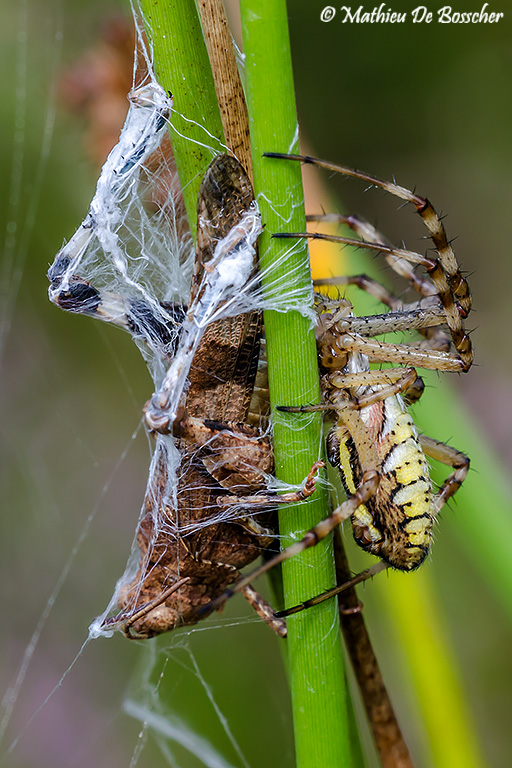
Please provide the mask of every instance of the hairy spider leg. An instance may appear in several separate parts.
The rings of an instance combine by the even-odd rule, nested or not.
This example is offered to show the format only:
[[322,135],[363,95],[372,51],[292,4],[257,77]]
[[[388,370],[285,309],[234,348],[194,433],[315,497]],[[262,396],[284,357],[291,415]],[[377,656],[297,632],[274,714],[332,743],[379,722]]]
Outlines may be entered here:
[[[396,273],[406,279],[422,298],[414,304],[404,304],[403,300],[395,295],[379,282],[365,274],[345,276],[314,280],[314,286],[331,285],[354,285],[388,306],[392,311],[401,312],[416,309],[425,309],[435,303],[436,310],[441,307],[436,288],[433,282],[428,277],[416,273],[414,266],[406,259],[384,252],[383,254],[387,262]],[[359,235],[362,241],[361,246],[364,247],[364,243],[371,243],[375,245],[383,244],[388,247],[393,245],[374,226],[358,216],[338,214],[307,215],[307,221],[316,222],[334,222],[347,226]],[[448,351],[450,347],[450,339],[442,329],[435,327],[436,323],[432,322],[431,326],[418,327],[419,332],[428,339],[430,347]],[[443,310],[440,322],[446,322]]]
[[[473,356],[470,339],[464,329],[463,319],[467,317],[471,308],[471,299],[468,285],[461,273],[452,248],[441,220],[428,199],[419,196],[406,188],[353,169],[306,155],[294,155],[282,153],[265,153],[266,157],[300,161],[306,164],[313,164],[323,168],[365,181],[413,205],[422,219],[434,244],[438,258],[429,258],[405,249],[397,249],[387,246],[383,242],[378,244],[367,242],[365,246],[411,262],[423,265],[435,286],[437,294],[445,311],[446,321],[451,333],[454,345],[460,358],[462,371],[467,371],[472,364]],[[334,236],[302,233],[282,233],[283,237],[310,237],[361,246],[361,241]]]

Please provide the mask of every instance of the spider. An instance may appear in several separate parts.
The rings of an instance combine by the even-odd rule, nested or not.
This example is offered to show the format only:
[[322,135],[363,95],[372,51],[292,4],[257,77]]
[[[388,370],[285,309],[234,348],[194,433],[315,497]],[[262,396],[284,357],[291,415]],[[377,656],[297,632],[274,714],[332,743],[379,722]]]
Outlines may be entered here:
[[[420,397],[424,387],[413,366],[442,371],[466,372],[474,361],[471,343],[463,323],[472,307],[468,285],[462,276],[443,225],[429,201],[396,184],[309,156],[266,152],[266,157],[314,164],[365,181],[413,204],[427,227],[436,252],[434,258],[390,245],[371,225],[354,216],[327,215],[307,217],[311,221],[337,221],[352,228],[361,239],[315,233],[274,233],[275,238],[310,238],[363,247],[384,253],[388,262],[423,298],[408,306],[379,283],[365,275],[315,281],[317,285],[358,286],[391,308],[390,313],[356,318],[347,299],[332,301],[317,294],[318,323],[317,342],[324,403],[294,407],[279,406],[282,412],[328,411],[336,418],[326,440],[329,462],[338,469],[349,498],[302,538],[235,584],[216,602],[216,606],[270,568],[320,541],[346,518],[351,517],[354,539],[363,549],[379,557],[381,561],[346,583],[274,615],[281,618],[316,604],[388,567],[410,572],[420,566],[430,550],[434,520],[444,504],[457,491],[468,473],[469,459],[463,453],[435,439],[419,435],[400,395],[410,404]],[[454,469],[436,494],[432,489],[426,456],[438,460]],[[384,333],[417,330],[425,337],[420,343],[394,344],[378,341],[374,338]],[[369,361],[408,366],[370,371]],[[417,275],[412,265],[423,265],[427,275]]]

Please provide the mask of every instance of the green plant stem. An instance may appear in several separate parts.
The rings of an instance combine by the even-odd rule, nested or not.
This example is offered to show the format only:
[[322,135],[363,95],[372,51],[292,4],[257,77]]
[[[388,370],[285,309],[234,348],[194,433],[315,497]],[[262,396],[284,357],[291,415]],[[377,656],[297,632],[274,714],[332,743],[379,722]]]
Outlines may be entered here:
[[[295,164],[261,157],[266,150],[293,151],[297,148],[297,125],[285,2],[281,0],[242,0],[241,9],[246,65],[247,98],[250,124],[255,190],[266,228],[260,240],[260,261],[264,273],[287,248],[272,240],[270,233],[281,230],[303,231],[305,226],[300,168]],[[288,620],[288,644],[297,763],[302,768],[349,765],[345,682],[335,601],[328,601],[314,609],[295,615]],[[295,312],[282,313],[267,311],[265,318],[271,403],[296,405],[320,400],[314,333],[310,322]],[[290,483],[301,482],[318,456],[321,443],[321,417],[274,418],[274,444],[277,477]],[[286,605],[291,605],[322,591],[334,583],[332,543],[330,538],[282,565]],[[284,546],[300,537],[306,530],[328,514],[325,495],[319,488],[311,503],[281,509],[280,528]],[[303,246],[293,248],[286,264],[262,278],[263,288],[270,283],[281,285],[284,299],[290,290],[289,271],[298,269],[301,275],[293,281],[293,288],[310,285],[309,267]]]
[[210,65],[197,10],[195,0],[141,0],[141,6],[147,26],[147,32],[153,44],[155,73],[160,84],[173,94],[173,111],[171,117],[170,135],[191,230],[195,237],[197,195],[204,173],[212,158],[211,146],[223,152],[223,130]]

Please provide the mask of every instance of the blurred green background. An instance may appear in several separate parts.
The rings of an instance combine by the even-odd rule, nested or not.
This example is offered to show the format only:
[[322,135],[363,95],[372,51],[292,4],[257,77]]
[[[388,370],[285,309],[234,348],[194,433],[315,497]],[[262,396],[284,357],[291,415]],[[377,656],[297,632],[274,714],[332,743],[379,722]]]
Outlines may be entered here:
[[[288,694],[277,641],[237,597],[220,618],[142,647],[119,636],[90,643],[48,703],[30,720],[74,659],[86,637],[88,624],[104,608],[126,561],[144,491],[149,459],[149,444],[139,427],[141,407],[152,390],[151,380],[132,341],[118,330],[60,312],[46,301],[46,270],[65,238],[69,238],[86,213],[97,175],[85,138],[89,124],[69,111],[69,89],[62,97],[62,78],[104,34],[106,19],[129,13],[125,3],[26,0],[16,5],[4,1],[0,52],[3,76],[1,164],[2,194],[1,346],[1,546],[2,617],[0,688],[7,693],[47,601],[64,571],[65,576],[23,684],[1,747],[6,766],[129,766],[143,744],[137,765],[215,766],[215,755],[198,760],[185,747],[161,745],[123,712],[123,701],[147,702],[157,713],[172,712],[174,727],[208,739],[232,766],[294,765]],[[361,25],[319,21],[324,2],[294,0],[289,9],[299,111],[304,141],[313,153],[415,187],[447,215],[445,224],[472,287],[475,311],[470,318],[477,361],[470,373],[451,382],[503,483],[508,483],[512,457],[508,315],[512,277],[509,243],[512,105],[510,86],[512,58],[510,17],[496,25]],[[438,633],[482,756],[479,765],[507,765],[511,753],[512,613],[504,608],[508,599],[481,576],[496,567],[492,559],[482,563],[477,536],[466,539],[463,493],[438,523],[432,557],[419,573],[400,578],[417,580],[418,589],[410,598],[410,624]],[[392,578],[382,577],[363,591],[368,620],[389,685],[419,766],[440,765],[431,754],[426,731],[393,623]],[[422,250],[424,231],[414,215],[380,193],[337,178],[330,189],[347,211],[360,212],[398,243]],[[495,480],[489,480],[487,503],[481,511],[482,530],[496,502]],[[433,435],[465,450],[446,417],[446,432]],[[434,409],[439,399],[435,376],[422,407]],[[432,690],[432,708],[444,712],[445,690]],[[486,479],[475,462],[465,492]],[[480,9],[481,3],[468,2],[457,10]],[[93,67],[90,61],[80,76],[82,84]],[[490,9],[511,13],[505,2]],[[502,545],[503,530],[490,531]],[[21,738],[11,752],[6,751],[22,730]],[[72,551],[81,538],[77,552],[66,571]]]

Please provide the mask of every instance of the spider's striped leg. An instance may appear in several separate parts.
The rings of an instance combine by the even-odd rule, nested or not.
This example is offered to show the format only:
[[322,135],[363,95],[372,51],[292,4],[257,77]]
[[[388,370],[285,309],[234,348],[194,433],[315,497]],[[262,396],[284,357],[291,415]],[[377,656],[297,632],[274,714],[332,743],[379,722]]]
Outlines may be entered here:
[[[406,188],[359,171],[306,155],[291,155],[280,153],[264,153],[269,157],[293,160],[313,164],[331,171],[362,180],[414,205],[427,228],[439,258],[427,258],[401,249],[393,249],[395,255],[410,261],[423,264],[434,285],[445,312],[447,324],[450,330],[453,342],[462,363],[461,369],[466,372],[472,364],[473,356],[470,340],[464,329],[463,319],[467,317],[471,308],[471,299],[468,285],[461,273],[441,220],[428,200],[417,195]],[[388,249],[368,243],[367,247],[390,253]],[[361,242],[356,240],[349,243],[358,246]],[[343,238],[337,242],[348,242],[349,238]],[[324,239],[336,240],[334,237],[328,236]]]
[[[440,306],[429,306],[413,305],[398,311],[366,316],[344,316],[342,311],[325,316],[320,316],[320,329],[339,335],[352,332],[366,337],[370,337],[398,332],[405,332],[413,330],[423,330],[427,328],[434,328],[445,322],[443,311]],[[325,308],[336,307],[336,302],[325,302]],[[436,347],[429,341],[429,348],[438,348]],[[320,342],[323,336],[320,332]]]
[[[370,336],[402,330],[406,331],[417,330],[427,339],[422,344],[431,348],[449,351],[452,340],[440,326],[446,323],[445,313],[436,295],[430,296],[413,303],[405,303],[379,282],[365,274],[316,279],[313,282],[315,288],[326,286],[335,286],[339,289],[343,286],[356,286],[390,308],[392,312],[365,317],[355,317],[349,320],[345,318],[346,312],[340,311],[339,307],[345,302],[342,298],[331,298],[320,293],[315,293],[315,304],[320,313],[331,313],[330,322],[334,324],[341,317],[347,320],[346,328]],[[379,317],[383,323],[382,330],[378,329]],[[395,322],[397,327],[392,327]]]
[[461,372],[465,370],[465,365],[458,354],[430,348],[423,349],[419,347],[382,342],[351,332],[340,333],[328,332],[320,339],[319,348],[322,365],[328,368],[336,368],[340,367],[336,360],[337,356],[352,352],[357,352],[366,355],[370,361],[383,362],[389,362],[402,365],[422,367],[428,369]]
[[[356,275],[338,276],[326,278],[318,278],[313,280],[313,284],[314,288],[320,288],[326,286],[334,286],[338,288],[346,286],[355,286],[364,291],[393,310],[401,310],[403,307],[403,301],[396,296],[383,285],[366,274],[362,273]],[[327,304],[336,304],[335,298],[330,300],[322,294],[318,294],[319,299],[325,299]],[[278,233],[278,237],[283,236]]]
[[[387,247],[393,246],[374,226],[360,217],[352,214],[348,215],[329,213],[330,214],[310,215],[306,216],[307,222],[329,222],[347,226],[355,232],[361,239],[360,245],[364,247],[364,243],[371,243],[375,245],[382,244]],[[389,253],[384,253],[386,260],[395,272],[406,279],[417,292],[424,297],[437,295],[436,288],[430,279],[417,274],[409,261]],[[355,276],[350,283],[358,285],[357,278],[367,276]],[[402,304],[400,299],[393,297],[394,302],[398,305]],[[400,308],[388,303],[391,309]],[[371,282],[380,285],[377,281],[367,278]],[[366,290],[365,285],[360,285],[361,289]],[[322,284],[323,280],[317,283]]]
[[328,386],[340,389],[354,388],[360,386],[368,386],[379,385],[378,391],[362,396],[357,396],[353,393],[350,400],[358,410],[395,394],[401,394],[407,406],[417,402],[424,393],[425,387],[423,380],[414,368],[398,368],[385,370],[354,373],[335,373],[328,375]]
[[359,396],[352,394],[351,401],[357,404],[357,408],[361,408],[384,399],[395,394],[401,394],[407,406],[419,401],[425,390],[425,383],[414,368],[398,368],[347,374],[343,372],[328,374],[327,386],[344,389],[360,386],[358,382],[361,381],[361,386],[369,386],[378,385],[381,389],[369,395]]
[[[394,271],[407,280],[410,284],[423,298],[417,305],[407,305],[377,281],[364,274],[331,279],[314,281],[314,285],[355,285],[396,311],[411,310],[415,308],[424,309],[428,306],[425,299],[429,298],[430,303],[435,300],[437,307],[441,306],[434,283],[427,277],[417,274],[413,265],[406,259],[390,252],[384,252],[385,259]],[[392,248],[392,244],[374,227],[367,221],[355,215],[331,214],[306,216],[308,221],[320,222],[324,221],[337,223],[348,226],[362,239],[362,248],[366,242],[377,246],[381,244],[386,248]],[[430,346],[448,351],[450,347],[450,339],[442,329],[425,326],[417,330],[430,341]],[[443,322],[447,321],[442,311]]]
[[358,397],[353,394],[348,398],[338,402],[330,402],[300,406],[277,406],[278,411],[292,413],[305,413],[323,411],[344,410],[360,410],[397,394],[406,392],[414,387],[418,377],[415,368],[399,368],[383,370],[353,373],[335,373],[327,375],[328,385],[343,390],[349,390],[360,387],[379,386],[379,390]]
[[[468,337],[463,328],[461,317],[457,315],[456,322],[452,316],[451,305],[455,306],[453,302],[453,298],[446,285],[446,295],[441,294],[441,287],[442,277],[436,283],[439,293],[439,297],[442,307],[442,314],[439,313],[440,321],[448,325],[456,351],[453,356],[459,358],[460,364],[456,370],[465,371],[469,369],[473,358],[471,344]],[[439,262],[415,252],[381,244],[365,243],[365,248],[391,254],[418,264],[422,264],[428,270]],[[361,241],[346,237],[321,233],[276,233],[272,236],[276,238],[313,239],[319,239],[354,246],[362,246]]]
[[468,473],[470,465],[470,458],[456,449],[442,442],[421,434],[419,437],[420,443],[425,454],[430,457],[439,461],[444,464],[453,468],[454,472],[446,479],[433,500],[434,514],[436,515],[447,501],[455,494],[462,484]]
[[389,567],[385,562],[381,561],[361,572],[349,580],[301,603],[281,611],[275,612],[275,617],[282,619],[286,617],[319,604],[330,598],[340,594],[373,577]]

